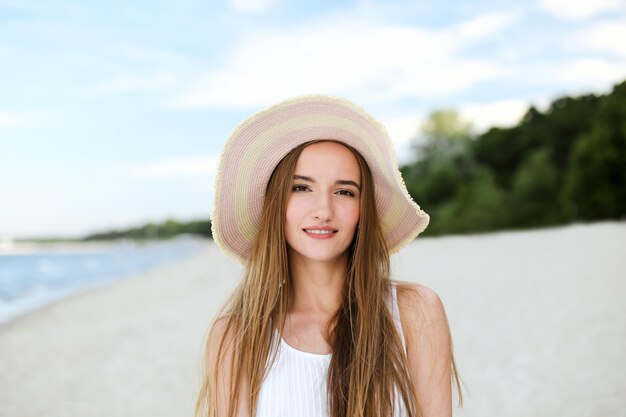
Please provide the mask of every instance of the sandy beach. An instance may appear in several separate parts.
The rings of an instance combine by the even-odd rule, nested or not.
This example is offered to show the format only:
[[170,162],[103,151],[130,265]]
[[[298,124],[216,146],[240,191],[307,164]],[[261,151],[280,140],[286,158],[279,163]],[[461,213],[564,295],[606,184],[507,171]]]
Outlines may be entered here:
[[[436,290],[446,306],[454,340],[457,362],[466,387],[464,409],[455,409],[454,416],[585,417],[626,415],[626,377],[621,364],[626,346],[626,222],[610,222],[531,231],[418,239],[391,260],[396,279],[420,282]],[[243,269],[211,244],[201,255],[45,307],[0,327],[0,417],[191,416],[198,387],[200,347],[208,324],[239,279]]]

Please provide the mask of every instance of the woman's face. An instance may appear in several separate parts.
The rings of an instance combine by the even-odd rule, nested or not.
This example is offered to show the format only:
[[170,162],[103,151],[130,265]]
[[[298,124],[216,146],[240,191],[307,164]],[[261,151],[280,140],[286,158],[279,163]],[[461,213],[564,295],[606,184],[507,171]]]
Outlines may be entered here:
[[353,153],[343,145],[332,142],[318,142],[304,148],[295,167],[292,189],[287,203],[285,231],[291,261],[303,260],[326,261],[334,261],[346,255],[347,250],[353,239],[359,218],[360,208],[360,182],[361,174],[358,162]]

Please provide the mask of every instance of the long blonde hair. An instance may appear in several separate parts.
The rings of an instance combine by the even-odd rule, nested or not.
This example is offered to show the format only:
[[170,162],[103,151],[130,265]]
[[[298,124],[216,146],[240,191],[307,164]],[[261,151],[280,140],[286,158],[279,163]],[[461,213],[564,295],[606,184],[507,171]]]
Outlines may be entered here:
[[[349,260],[343,290],[343,301],[333,320],[326,327],[326,338],[333,352],[328,371],[328,398],[331,417],[389,417],[393,415],[396,389],[410,417],[422,416],[408,371],[406,354],[388,307],[390,284],[390,268],[389,255],[376,210],[373,179],[368,165],[357,151],[345,145],[355,154],[361,170],[361,207],[358,227],[349,250]],[[242,386],[248,386],[249,414],[255,416],[256,404],[264,377],[276,358],[277,348],[273,342],[275,329],[281,336],[287,315],[292,287],[289,271],[289,260],[284,232],[286,207],[291,191],[296,164],[303,149],[315,141],[298,146],[282,159],[275,169],[267,186],[260,229],[242,281],[226,306],[218,316],[226,322],[224,335],[218,345],[215,364],[206,368],[203,383],[196,405],[196,417],[215,417],[217,410],[216,398],[217,376],[221,363],[230,362],[230,391],[227,417],[236,416]],[[451,365],[456,384],[460,387],[453,358]],[[207,343],[206,359],[211,354]]]

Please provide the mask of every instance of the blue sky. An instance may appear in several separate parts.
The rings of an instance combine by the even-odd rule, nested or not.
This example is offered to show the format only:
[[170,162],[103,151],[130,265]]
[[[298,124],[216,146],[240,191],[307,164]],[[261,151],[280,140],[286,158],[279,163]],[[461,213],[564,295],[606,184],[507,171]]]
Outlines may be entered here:
[[479,131],[493,125],[507,126],[516,123],[531,103],[541,108],[558,96],[609,91],[613,84],[626,79],[626,0],[442,1],[334,1],[238,0],[215,2],[161,0],[125,2],[0,0],[0,238],[52,235],[73,236],[174,218],[182,220],[208,218],[212,205],[212,186],[219,152],[230,131],[246,116],[278,101],[298,94],[323,93],[347,97],[364,107],[388,127],[402,161],[407,159],[408,145],[429,113],[436,109],[454,108]]

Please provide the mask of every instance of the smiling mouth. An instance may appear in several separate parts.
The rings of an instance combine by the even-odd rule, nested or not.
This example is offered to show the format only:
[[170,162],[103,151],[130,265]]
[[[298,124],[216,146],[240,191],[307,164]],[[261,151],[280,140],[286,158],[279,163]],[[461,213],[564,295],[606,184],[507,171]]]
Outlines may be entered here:
[[303,231],[309,234],[311,234],[321,236],[329,236],[334,234],[338,231],[337,230],[327,229],[303,229]]

